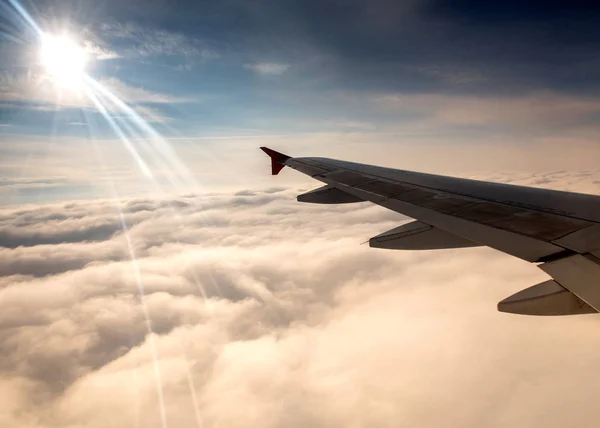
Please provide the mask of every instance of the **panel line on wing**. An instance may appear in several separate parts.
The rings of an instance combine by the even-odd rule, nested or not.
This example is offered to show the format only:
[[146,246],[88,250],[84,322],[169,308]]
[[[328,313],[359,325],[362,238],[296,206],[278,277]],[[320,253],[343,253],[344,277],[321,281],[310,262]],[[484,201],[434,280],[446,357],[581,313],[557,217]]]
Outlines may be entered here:
[[[561,216],[567,217],[589,222],[589,224],[600,223],[577,216],[575,213],[558,211],[549,207],[543,207],[523,204],[517,201],[503,200],[498,200],[483,196],[451,190],[447,190],[442,188],[437,188],[421,184],[415,184],[392,178],[386,177],[379,175],[375,172],[364,173],[359,171],[353,170],[347,167],[338,167],[339,172],[349,172],[360,175],[368,176],[374,180],[379,180],[397,183],[400,185],[407,186],[414,188],[428,189],[434,191],[441,192],[457,196],[461,196],[506,206],[514,207],[531,211],[536,211]],[[419,173],[415,173],[411,171],[400,171],[399,172],[417,174],[427,176],[432,174]]]
[[490,202],[486,199],[479,197],[470,197],[443,190],[434,189],[418,185],[408,185],[394,180],[377,178],[372,175],[346,170],[339,170],[322,176],[326,179],[333,180],[337,183],[381,196],[387,199],[392,199],[431,209],[457,217],[496,228],[550,242],[594,224],[590,221],[512,205],[498,202]]
[[375,179],[366,183],[360,183],[354,186],[353,187],[379,195],[389,197],[393,197],[397,195],[415,190],[415,187],[411,187],[398,184],[393,182],[385,181]]

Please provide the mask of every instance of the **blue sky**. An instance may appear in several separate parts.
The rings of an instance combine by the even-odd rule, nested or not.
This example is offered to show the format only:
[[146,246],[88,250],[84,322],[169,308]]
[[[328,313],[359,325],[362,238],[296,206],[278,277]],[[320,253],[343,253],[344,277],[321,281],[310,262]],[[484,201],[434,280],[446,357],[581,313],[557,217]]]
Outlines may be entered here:
[[[120,165],[120,174],[130,173],[125,193],[144,180],[131,170],[140,167],[131,149],[112,142],[126,138],[142,159],[153,154],[144,154],[143,143],[160,135],[173,154],[162,171],[158,163],[147,158],[148,168],[156,170],[160,186],[181,174],[181,190],[189,188],[239,184],[239,178],[225,179],[221,165],[235,162],[252,165],[239,169],[254,175],[246,180],[261,185],[252,150],[267,141],[294,154],[348,157],[437,172],[444,169],[456,173],[471,167],[506,168],[524,156],[569,145],[584,151],[583,169],[595,154],[600,112],[599,8],[590,2],[494,2],[417,0],[335,1],[160,1],[7,1],[2,1],[0,51],[4,59],[0,79],[0,176],[14,181],[17,176],[27,183],[41,179],[69,185],[78,191],[53,187],[50,193],[28,189],[35,198],[24,198],[16,188],[2,190],[12,203],[55,197],[77,198],[101,176],[90,174],[93,165]],[[107,103],[107,113],[121,129],[117,132],[95,104],[83,95],[63,92],[46,79],[39,58],[39,36],[17,11],[18,5],[48,34],[68,33],[88,54],[86,73],[128,105],[155,131],[142,130],[122,108]],[[503,145],[512,155],[497,165],[486,159]],[[464,163],[465,153],[472,153],[483,162]],[[433,162],[431,150],[451,162]],[[97,159],[98,148],[105,153],[104,164]],[[406,153],[412,154],[413,163],[402,163]],[[81,165],[81,157],[90,159],[89,165]],[[560,164],[562,153],[549,168]],[[579,164],[572,158],[568,168]],[[72,154],[62,151],[67,144]],[[456,168],[439,168],[449,163]]]

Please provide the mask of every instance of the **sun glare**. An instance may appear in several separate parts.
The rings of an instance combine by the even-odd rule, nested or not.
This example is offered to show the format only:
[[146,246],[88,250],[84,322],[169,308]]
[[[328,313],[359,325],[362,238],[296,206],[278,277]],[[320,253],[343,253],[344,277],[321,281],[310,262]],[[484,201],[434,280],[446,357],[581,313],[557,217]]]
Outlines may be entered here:
[[72,39],[67,36],[62,36],[44,35],[41,47],[41,62],[50,76],[59,84],[66,87],[77,87],[82,81],[85,73],[86,55],[83,49]]

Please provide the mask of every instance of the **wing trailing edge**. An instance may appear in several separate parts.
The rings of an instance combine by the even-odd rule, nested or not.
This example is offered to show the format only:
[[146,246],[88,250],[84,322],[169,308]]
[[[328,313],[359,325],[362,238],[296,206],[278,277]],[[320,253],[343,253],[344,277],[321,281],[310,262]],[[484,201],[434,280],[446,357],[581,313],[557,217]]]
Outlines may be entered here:
[[374,237],[369,240],[369,246],[373,248],[404,250],[423,250],[444,249],[474,247],[481,246],[480,244],[452,234],[418,221],[414,221],[390,230]]

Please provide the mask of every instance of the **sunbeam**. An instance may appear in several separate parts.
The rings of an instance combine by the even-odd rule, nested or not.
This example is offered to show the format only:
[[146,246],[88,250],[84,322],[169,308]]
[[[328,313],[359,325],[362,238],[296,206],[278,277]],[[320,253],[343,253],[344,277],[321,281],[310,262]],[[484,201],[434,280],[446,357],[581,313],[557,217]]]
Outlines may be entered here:
[[191,399],[196,421],[197,428],[204,428],[204,424],[200,409],[200,406],[197,394],[195,385],[193,380],[192,371],[190,367],[190,361],[185,348],[184,344],[180,342],[181,353],[185,362],[186,375],[188,387],[190,391]]
[[178,157],[173,149],[167,141],[145,120],[131,107],[101,84],[89,76],[86,76],[86,80],[90,87],[107,98],[117,106],[124,113],[132,118],[134,124],[139,127],[142,132],[147,136],[146,140],[165,160],[171,164],[171,168],[177,173],[187,180],[185,184],[197,189],[198,184],[193,176],[185,165]]
[[17,0],[8,0],[20,17],[36,32],[39,37],[43,36],[43,32],[32,17],[30,15]]
[[[128,251],[132,269],[140,300],[140,304],[143,311],[148,343],[150,348],[157,393],[162,428],[167,428],[168,424],[165,406],[162,377],[159,362],[158,350],[155,341],[155,336],[152,327],[151,316],[146,301],[140,266],[137,259],[134,246],[129,233],[129,228],[121,206],[121,201],[114,184],[113,180],[109,180],[112,195],[114,204],[118,212],[121,228],[126,241]],[[102,153],[98,146],[92,140],[99,162],[103,165],[105,165]]]
[[143,309],[147,332],[147,338],[152,355],[154,375],[155,375],[157,392],[159,404],[159,410],[161,419],[162,427],[168,428],[164,397],[162,377],[159,362],[158,352],[152,327],[152,322],[148,307],[145,301],[145,295],[142,281],[141,272],[129,231],[126,220],[120,205],[120,200],[116,199],[117,207],[121,222],[123,233],[127,242],[127,247],[129,251],[131,263],[135,280],[137,284],[142,309]]
[[149,179],[153,179],[153,175],[150,169],[141,157],[138,152],[120,128],[114,119],[103,104],[100,101],[96,95],[90,90],[87,87],[85,93],[92,101],[97,108],[107,121],[113,130],[117,135],[131,155],[144,175]]

